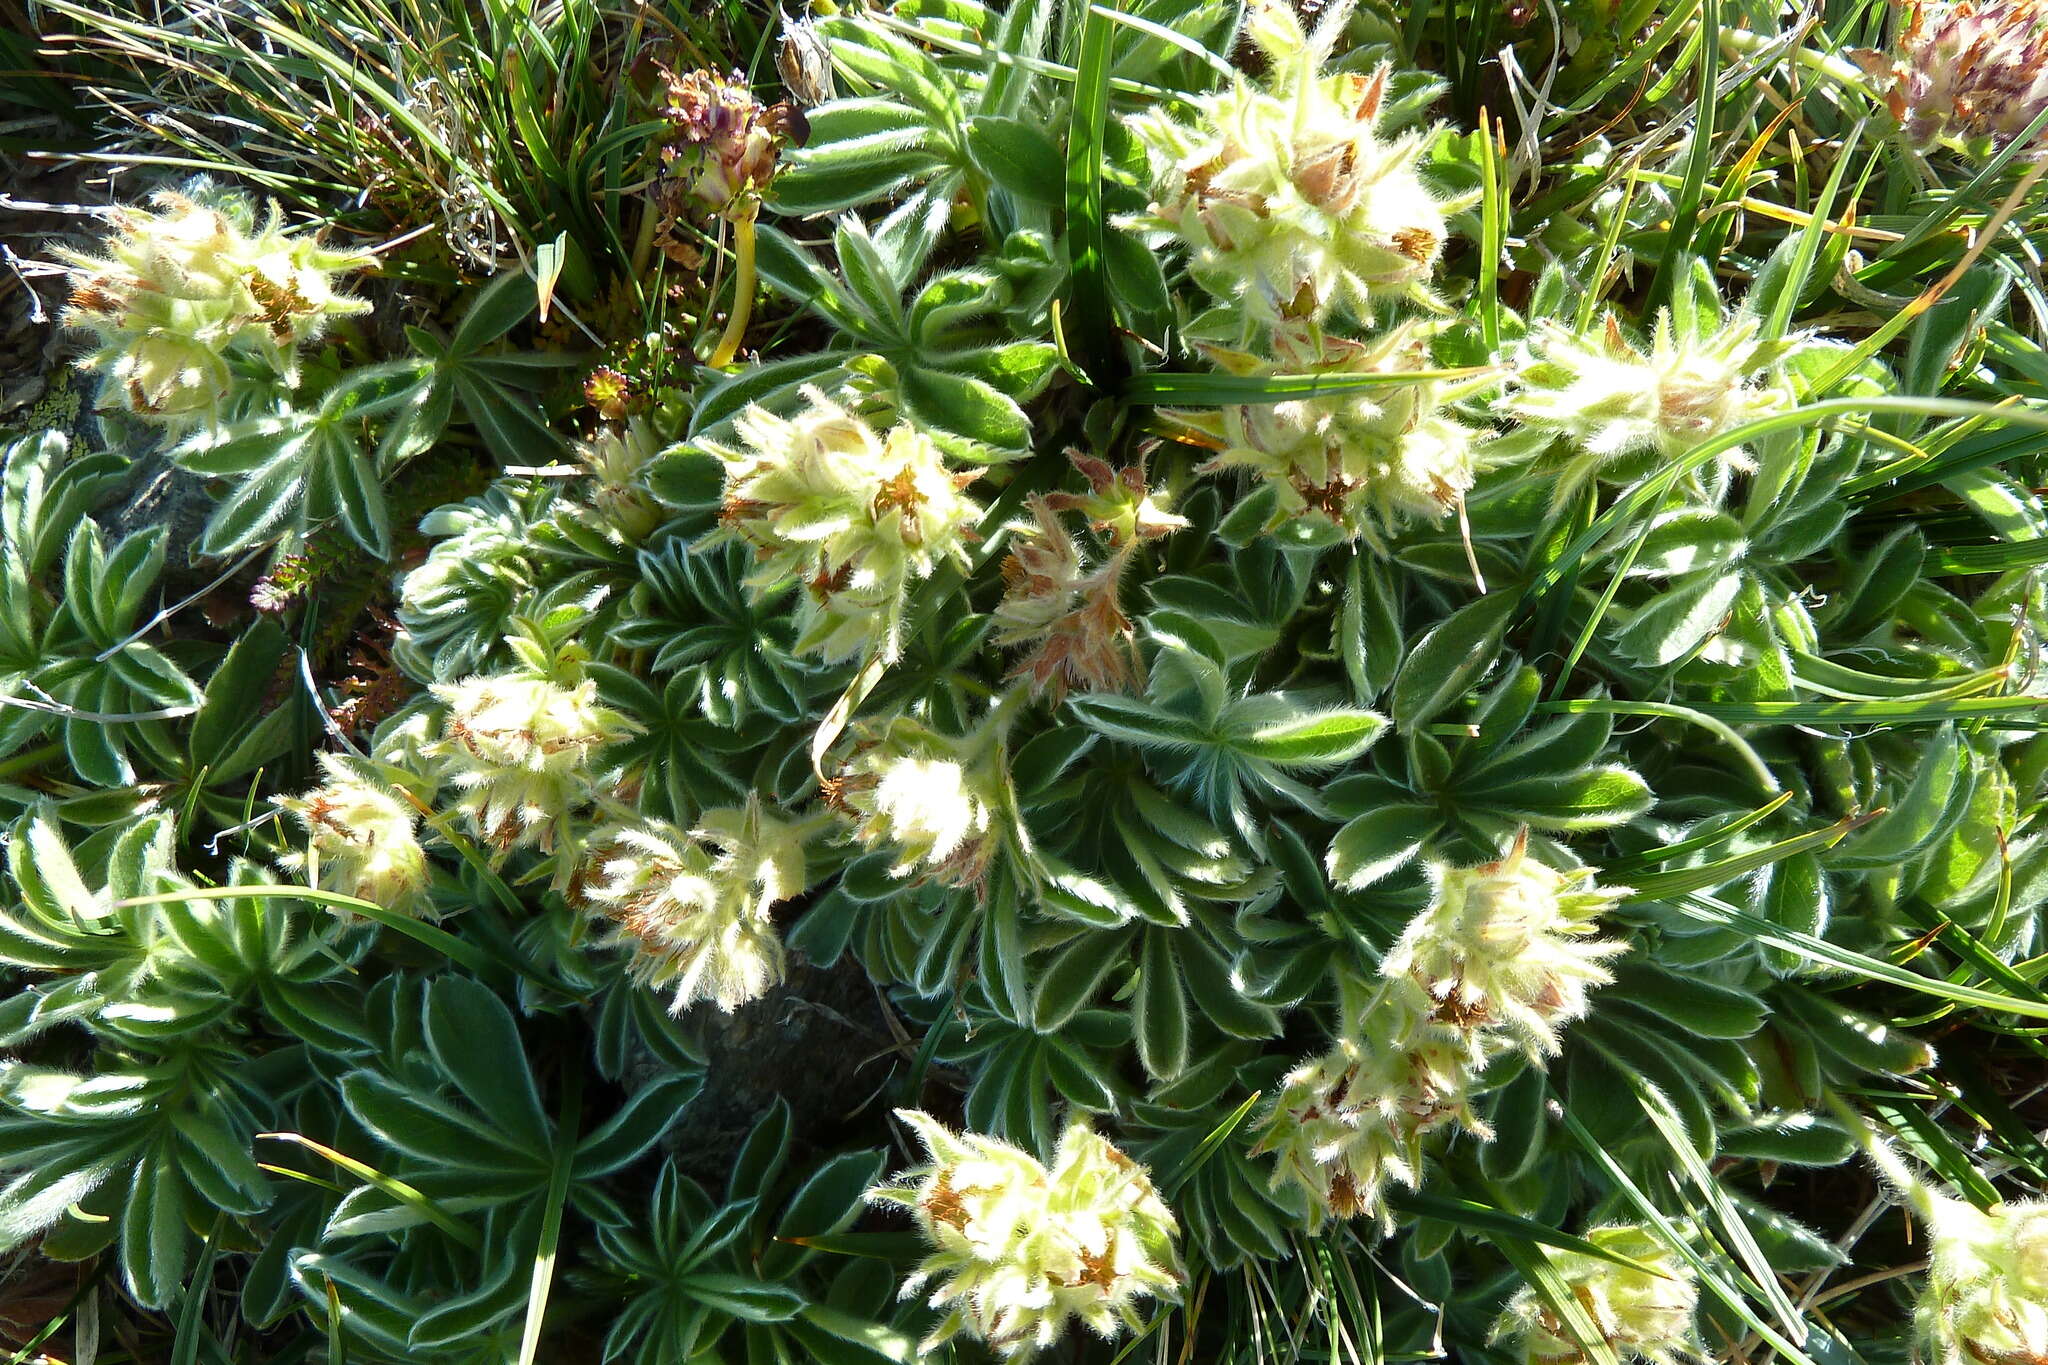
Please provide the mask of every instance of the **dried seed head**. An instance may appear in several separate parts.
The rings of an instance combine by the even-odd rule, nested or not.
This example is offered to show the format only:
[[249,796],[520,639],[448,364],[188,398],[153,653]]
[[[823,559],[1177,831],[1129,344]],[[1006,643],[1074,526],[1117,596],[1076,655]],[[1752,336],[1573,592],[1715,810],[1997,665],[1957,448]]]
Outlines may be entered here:
[[1060,697],[1069,689],[1085,691],[1131,691],[1143,677],[1143,663],[1132,624],[1118,603],[1122,573],[1130,558],[1130,540],[1093,567],[1059,519],[1052,497],[1033,495],[1028,499],[1033,521],[1011,526],[1013,549],[1001,567],[1007,591],[994,612],[997,644],[1029,648],[1014,672],[1031,678],[1036,689]]

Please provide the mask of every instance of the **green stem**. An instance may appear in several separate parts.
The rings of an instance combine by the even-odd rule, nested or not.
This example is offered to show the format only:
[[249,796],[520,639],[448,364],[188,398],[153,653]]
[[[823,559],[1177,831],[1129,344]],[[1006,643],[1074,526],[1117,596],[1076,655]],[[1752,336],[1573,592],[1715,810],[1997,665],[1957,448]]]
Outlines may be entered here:
[[746,214],[735,223],[735,250],[736,266],[733,300],[725,329],[708,363],[712,369],[723,369],[732,363],[738,352],[750,320],[756,286],[755,249],[756,241],[754,208],[750,206]]

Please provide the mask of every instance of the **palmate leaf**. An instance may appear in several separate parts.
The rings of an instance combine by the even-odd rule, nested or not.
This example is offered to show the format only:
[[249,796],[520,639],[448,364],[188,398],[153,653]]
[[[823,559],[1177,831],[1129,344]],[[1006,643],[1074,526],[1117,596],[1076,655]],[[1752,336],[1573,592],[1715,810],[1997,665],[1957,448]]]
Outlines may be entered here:
[[1021,407],[1049,383],[1058,355],[1049,343],[1012,337],[1002,315],[1020,301],[1011,276],[990,268],[958,268],[919,278],[937,238],[920,230],[913,201],[871,233],[858,219],[843,218],[833,233],[841,273],[834,274],[782,232],[766,225],[758,231],[759,272],[775,288],[819,313],[846,339],[848,349],[783,362],[779,368],[721,390],[712,415],[693,422],[693,432],[716,433],[745,400],[786,407],[797,389],[840,365],[932,436],[955,459],[981,464],[1020,457],[1029,446],[1030,425]]
[[1148,697],[1142,699],[1112,693],[1070,697],[1067,708],[1086,726],[1109,739],[1152,754],[1154,769],[1174,785],[1192,792],[1210,818],[1230,823],[1250,847],[1262,847],[1247,800],[1254,794],[1319,809],[1319,799],[1295,775],[1335,767],[1361,755],[1386,728],[1378,714],[1314,694],[1237,695],[1219,663],[1200,651],[1169,642],[1155,661]]

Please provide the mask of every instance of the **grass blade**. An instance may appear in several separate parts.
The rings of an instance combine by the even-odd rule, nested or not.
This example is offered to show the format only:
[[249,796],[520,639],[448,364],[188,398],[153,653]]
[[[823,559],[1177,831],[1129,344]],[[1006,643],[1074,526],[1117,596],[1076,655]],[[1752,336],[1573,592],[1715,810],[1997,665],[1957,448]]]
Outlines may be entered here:
[[1068,335],[1075,345],[1077,361],[1096,384],[1106,383],[1112,374],[1117,352],[1111,341],[1112,317],[1105,271],[1105,229],[1102,198],[1102,176],[1114,23],[1109,8],[1090,6],[1084,23],[1068,137],[1066,172],[1066,229],[1071,267],[1071,293],[1064,313]]

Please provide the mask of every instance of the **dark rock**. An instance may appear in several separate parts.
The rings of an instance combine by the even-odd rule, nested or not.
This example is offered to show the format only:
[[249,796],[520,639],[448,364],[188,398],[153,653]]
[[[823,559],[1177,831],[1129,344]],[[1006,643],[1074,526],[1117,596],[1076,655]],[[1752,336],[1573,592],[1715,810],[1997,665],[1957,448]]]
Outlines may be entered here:
[[693,1021],[701,1030],[706,1062],[704,1086],[668,1139],[678,1165],[710,1189],[722,1189],[738,1151],[758,1121],[779,1097],[791,1105],[795,1141],[810,1148],[839,1146],[848,1127],[875,1102],[898,1056],[874,987],[850,954],[824,970],[792,957],[786,982],[763,998],[728,1015],[701,1004]]

